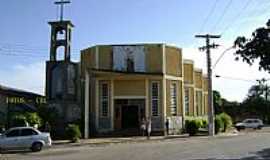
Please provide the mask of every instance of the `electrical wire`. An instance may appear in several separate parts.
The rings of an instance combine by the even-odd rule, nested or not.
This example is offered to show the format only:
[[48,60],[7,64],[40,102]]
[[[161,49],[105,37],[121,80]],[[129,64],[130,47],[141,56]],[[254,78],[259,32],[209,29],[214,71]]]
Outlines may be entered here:
[[249,5],[252,0],[247,0],[245,4],[243,6],[239,11],[237,15],[235,16],[234,17],[230,22],[229,24],[228,22],[228,24],[221,33],[221,35],[225,35],[223,34],[235,23],[237,19],[241,17],[242,13],[244,13],[244,12]]
[[228,10],[229,10],[230,5],[231,7],[232,1],[233,0],[228,1],[228,2],[223,11],[222,12],[222,13],[216,22],[212,29],[212,31],[215,31],[218,25],[220,24]]
[[216,8],[218,0],[215,0],[215,1],[210,10],[207,16],[204,20],[200,28],[199,33],[201,33],[204,29],[205,26],[214,12]]

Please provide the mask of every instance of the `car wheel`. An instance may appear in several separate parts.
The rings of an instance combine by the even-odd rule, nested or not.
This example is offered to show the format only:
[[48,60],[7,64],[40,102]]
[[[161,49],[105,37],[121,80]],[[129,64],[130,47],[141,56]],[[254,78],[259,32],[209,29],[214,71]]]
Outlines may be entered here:
[[31,148],[32,151],[35,152],[41,151],[43,146],[42,143],[38,142],[37,142],[33,143],[33,144]]
[[258,126],[257,129],[261,130],[262,128],[262,126]]

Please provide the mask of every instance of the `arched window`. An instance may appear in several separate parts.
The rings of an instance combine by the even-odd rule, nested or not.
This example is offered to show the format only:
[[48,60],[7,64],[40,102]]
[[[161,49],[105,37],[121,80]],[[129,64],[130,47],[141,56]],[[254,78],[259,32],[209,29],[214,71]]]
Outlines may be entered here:
[[65,47],[63,46],[59,46],[56,51],[56,60],[58,61],[61,60],[59,61],[64,60],[65,60]]

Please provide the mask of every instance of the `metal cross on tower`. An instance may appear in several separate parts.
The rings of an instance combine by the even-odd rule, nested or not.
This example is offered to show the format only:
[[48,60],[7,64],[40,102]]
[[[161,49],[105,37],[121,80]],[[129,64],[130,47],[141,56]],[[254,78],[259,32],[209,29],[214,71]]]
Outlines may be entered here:
[[64,10],[63,12],[64,8],[64,5],[67,4],[71,3],[71,2],[67,0],[67,1],[62,0],[57,2],[56,2],[53,4],[60,5],[60,21],[63,21],[63,14]]

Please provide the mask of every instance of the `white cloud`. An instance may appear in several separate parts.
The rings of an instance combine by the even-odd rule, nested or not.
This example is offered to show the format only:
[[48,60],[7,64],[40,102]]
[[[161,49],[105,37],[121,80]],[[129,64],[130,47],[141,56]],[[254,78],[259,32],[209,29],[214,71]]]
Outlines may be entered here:
[[1,74],[0,80],[0,84],[14,88],[16,88],[33,92],[44,95],[45,77],[45,62],[41,61],[43,62],[37,62],[25,65],[19,64],[15,64],[11,69],[7,70],[0,70],[0,76]]

